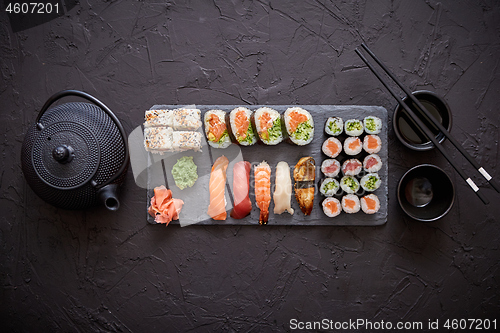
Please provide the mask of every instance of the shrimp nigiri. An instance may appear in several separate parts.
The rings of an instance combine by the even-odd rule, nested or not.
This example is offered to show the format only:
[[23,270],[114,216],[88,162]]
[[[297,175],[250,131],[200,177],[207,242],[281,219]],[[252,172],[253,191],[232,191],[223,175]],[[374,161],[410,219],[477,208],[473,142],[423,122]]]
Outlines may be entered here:
[[214,162],[212,168],[209,183],[210,201],[207,213],[209,216],[215,220],[225,220],[227,216],[226,209],[225,210],[226,203],[225,196],[226,176],[226,172],[229,162],[227,158],[223,155]]
[[269,209],[271,198],[270,188],[271,186],[271,171],[270,167],[267,162],[263,161],[258,165],[254,168],[255,192],[256,205],[260,208],[259,224],[267,224],[269,215]]
[[286,162],[282,161],[277,164],[276,168],[275,189],[273,196],[274,202],[274,214],[282,214],[285,210],[289,213],[293,215],[294,211],[291,207],[291,200],[292,186],[290,174],[290,170],[289,166]]

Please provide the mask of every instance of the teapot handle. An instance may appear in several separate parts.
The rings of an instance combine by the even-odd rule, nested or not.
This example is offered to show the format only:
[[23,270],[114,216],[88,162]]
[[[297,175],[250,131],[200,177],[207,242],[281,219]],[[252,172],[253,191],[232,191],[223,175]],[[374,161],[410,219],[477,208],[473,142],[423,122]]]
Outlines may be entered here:
[[43,106],[38,115],[36,119],[36,126],[40,131],[45,127],[40,123],[40,119],[47,110],[51,104],[63,97],[68,96],[76,96],[81,97],[90,101],[98,106],[111,118],[118,128],[122,137],[125,149],[125,158],[123,163],[119,170],[109,179],[105,182],[99,185],[92,180],[91,184],[98,189],[99,189],[111,183],[120,177],[127,167],[129,159],[129,148],[128,148],[126,132],[118,119],[110,109],[106,105],[96,98],[89,94],[81,91],[75,90],[63,90],[51,96]]

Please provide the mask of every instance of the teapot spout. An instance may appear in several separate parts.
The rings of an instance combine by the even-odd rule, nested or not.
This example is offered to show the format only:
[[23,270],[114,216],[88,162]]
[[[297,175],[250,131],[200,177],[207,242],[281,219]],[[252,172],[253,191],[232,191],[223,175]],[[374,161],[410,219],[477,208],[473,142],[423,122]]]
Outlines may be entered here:
[[100,200],[108,210],[114,211],[118,210],[118,209],[120,205],[117,194],[118,186],[118,184],[110,184],[105,186],[98,190],[98,196]]

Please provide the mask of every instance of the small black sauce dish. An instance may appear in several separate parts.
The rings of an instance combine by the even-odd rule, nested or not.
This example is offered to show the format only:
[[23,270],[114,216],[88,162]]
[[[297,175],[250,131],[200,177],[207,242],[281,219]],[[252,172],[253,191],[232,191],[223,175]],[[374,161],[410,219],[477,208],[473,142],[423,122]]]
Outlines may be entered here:
[[412,168],[405,173],[400,180],[397,189],[398,200],[401,208],[408,216],[418,221],[427,222],[435,221],[443,217],[449,212],[453,205],[455,197],[455,193],[454,186],[449,176],[439,167],[429,164],[422,164]]
[[[429,150],[434,148],[434,144],[426,138],[424,134],[420,131],[406,113],[402,106],[398,104],[394,112],[393,119],[393,127],[397,137],[403,145],[413,150],[422,151]],[[434,117],[437,120],[450,132],[452,125],[452,115],[449,107],[445,100],[433,92],[423,90],[413,92],[413,94]],[[403,100],[427,126],[436,136],[437,140],[441,143],[445,138],[444,134],[421,113],[416,111],[416,108],[407,96]]]

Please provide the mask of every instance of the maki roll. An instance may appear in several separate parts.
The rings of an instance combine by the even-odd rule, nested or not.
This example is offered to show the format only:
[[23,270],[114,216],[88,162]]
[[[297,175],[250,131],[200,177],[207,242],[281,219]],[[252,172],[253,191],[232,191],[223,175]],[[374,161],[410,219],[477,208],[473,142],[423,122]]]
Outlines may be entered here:
[[234,138],[234,142],[240,145],[245,146],[250,146],[256,143],[257,140],[256,135],[251,122],[251,118],[252,112],[248,108],[242,107],[237,107],[231,111],[229,115],[230,133]]
[[173,110],[172,121],[172,125],[175,130],[194,131],[198,130],[199,127],[201,127],[201,112],[199,109],[182,108]]
[[154,127],[158,126],[165,127],[172,127],[173,125],[173,111],[171,110],[165,110],[161,109],[159,110],[147,110],[145,113],[145,118],[144,127]]
[[345,133],[350,136],[359,136],[363,133],[364,127],[363,122],[359,120],[355,119],[350,119],[345,122]]
[[373,214],[379,211],[380,207],[380,202],[378,198],[375,194],[369,194],[361,198],[360,202],[362,211],[367,214]]
[[329,157],[334,158],[338,156],[342,150],[342,146],[341,142],[337,139],[333,137],[331,137],[324,141],[322,148],[323,153]]
[[352,176],[343,176],[340,182],[340,186],[345,193],[351,194],[356,193],[359,189],[360,184],[356,178]]
[[361,172],[362,168],[362,164],[359,160],[355,159],[350,159],[345,161],[342,165],[342,171],[344,175],[355,176],[359,174]]
[[381,169],[382,165],[382,162],[380,157],[376,154],[372,154],[367,156],[364,158],[363,163],[364,170],[370,173],[377,172]]
[[347,195],[343,197],[342,198],[342,208],[345,212],[350,214],[359,212],[360,208],[360,203],[359,199],[356,195],[350,194]]
[[311,114],[307,111],[299,107],[291,107],[286,110],[283,116],[283,118],[288,137],[293,144],[301,146],[309,144],[313,140],[314,132],[314,123]]
[[366,135],[363,141],[363,146],[364,150],[370,154],[378,153],[381,149],[382,142],[381,141],[380,137],[377,135]]
[[379,188],[381,184],[381,180],[378,174],[376,173],[370,173],[368,174],[367,174],[361,178],[360,183],[361,187],[366,191],[370,192],[374,191]]
[[363,146],[361,140],[357,137],[348,137],[344,142],[344,150],[347,155],[355,155],[359,154],[362,150]]
[[163,154],[172,150],[172,136],[173,130],[169,127],[146,127],[144,130],[144,144],[146,151],[148,151],[157,154]]
[[329,117],[326,122],[325,125],[325,132],[329,135],[336,136],[340,135],[343,131],[344,124],[343,123],[343,119],[339,117]]
[[326,159],[322,162],[321,166],[321,170],[325,176],[330,177],[335,177],[339,174],[340,168],[340,163],[335,159]]
[[225,118],[226,113],[221,110],[210,110],[205,113],[204,118],[205,132],[209,145],[215,148],[225,148],[232,144],[226,127]]
[[336,179],[332,178],[325,178],[322,182],[320,188],[320,192],[325,196],[332,196],[336,194],[339,188],[339,183]]
[[190,150],[201,151],[202,147],[201,140],[202,142],[202,133],[195,131],[172,131],[172,151],[183,151]]
[[264,144],[269,145],[275,145],[281,142],[283,139],[280,114],[275,110],[271,108],[267,107],[261,107],[254,112],[253,117],[254,124],[260,139]]
[[331,197],[329,197],[322,201],[323,212],[324,212],[326,216],[331,217],[335,217],[339,215],[341,213],[342,209],[341,204],[338,199]]
[[365,131],[368,134],[376,134],[380,133],[382,126],[382,122],[380,118],[373,116],[369,116],[364,118],[363,122]]

